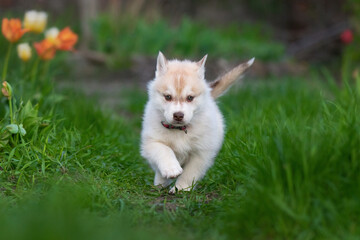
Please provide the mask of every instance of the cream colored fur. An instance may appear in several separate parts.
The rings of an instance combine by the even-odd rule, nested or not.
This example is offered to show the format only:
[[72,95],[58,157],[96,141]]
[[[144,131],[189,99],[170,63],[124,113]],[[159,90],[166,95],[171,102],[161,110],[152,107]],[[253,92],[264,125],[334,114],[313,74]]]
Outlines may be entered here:
[[[157,61],[156,78],[150,82],[148,86],[149,99],[145,108],[141,137],[141,155],[146,158],[155,173],[154,184],[166,187],[171,184],[173,178],[177,178],[174,186],[169,192],[174,194],[176,190],[191,190],[213,164],[214,160],[222,145],[224,133],[224,124],[223,117],[214,99],[219,96],[253,63],[253,59],[246,63],[242,64],[209,85],[204,78],[206,56],[198,62],[172,60],[168,61],[160,51]],[[186,126],[187,133],[178,129],[167,129],[161,123],[162,121],[173,126]],[[183,120],[176,119],[173,113],[183,113]],[[170,95],[171,100],[167,99]],[[190,100],[189,96],[194,98]]]

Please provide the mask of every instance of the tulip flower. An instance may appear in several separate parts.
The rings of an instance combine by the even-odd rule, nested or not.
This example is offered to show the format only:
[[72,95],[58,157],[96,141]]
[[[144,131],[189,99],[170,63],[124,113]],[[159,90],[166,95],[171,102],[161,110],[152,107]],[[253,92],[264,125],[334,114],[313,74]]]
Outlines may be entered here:
[[72,30],[68,27],[65,28],[59,32],[57,28],[51,28],[45,32],[46,39],[40,42],[34,43],[34,46],[38,54],[42,60],[49,60],[53,58],[57,50],[69,51],[72,50],[78,39],[78,35],[71,31]]
[[76,43],[78,39],[78,35],[71,31],[72,30],[68,27],[67,27],[60,31],[60,32],[57,37],[57,48],[60,50],[68,51],[73,50],[73,47]]
[[47,14],[44,12],[40,12],[33,10],[25,12],[24,23],[25,28],[29,29],[29,31],[37,33],[39,33],[43,32],[46,27],[47,21]]
[[53,27],[49,29],[45,32],[45,38],[51,41],[55,42],[59,34],[59,32],[58,28],[54,27]]
[[56,47],[53,42],[47,39],[42,40],[44,41],[34,43],[34,46],[36,50],[38,55],[39,55],[40,59],[44,60],[48,60],[52,59],[55,55],[56,51]]
[[13,119],[12,102],[12,94],[13,94],[11,85],[7,82],[5,80],[2,84],[3,88],[2,86],[2,92],[4,96],[8,98],[9,102],[10,119],[10,123],[13,123]]
[[11,42],[11,43],[16,42],[22,37],[22,35],[28,31],[28,29],[22,29],[21,25],[21,21],[18,19],[10,19],[4,18],[2,21],[2,32],[6,39]]
[[349,29],[347,29],[341,33],[340,37],[341,41],[345,44],[350,44],[353,40],[353,32]]
[[29,60],[30,59],[32,54],[30,45],[28,44],[30,43],[22,43],[17,46],[17,51],[19,58],[25,62]]
[[12,97],[12,88],[10,84],[5,81],[2,84],[3,88],[2,86],[2,91],[3,95],[9,99]]

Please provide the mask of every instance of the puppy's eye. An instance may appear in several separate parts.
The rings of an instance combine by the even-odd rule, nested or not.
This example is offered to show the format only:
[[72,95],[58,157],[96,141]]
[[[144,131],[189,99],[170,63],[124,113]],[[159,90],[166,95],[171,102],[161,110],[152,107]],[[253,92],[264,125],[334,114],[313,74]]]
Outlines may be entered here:
[[186,99],[188,102],[192,102],[194,98],[194,97],[190,95],[189,96],[188,95]]
[[164,95],[165,100],[167,101],[171,101],[172,99],[171,95]]

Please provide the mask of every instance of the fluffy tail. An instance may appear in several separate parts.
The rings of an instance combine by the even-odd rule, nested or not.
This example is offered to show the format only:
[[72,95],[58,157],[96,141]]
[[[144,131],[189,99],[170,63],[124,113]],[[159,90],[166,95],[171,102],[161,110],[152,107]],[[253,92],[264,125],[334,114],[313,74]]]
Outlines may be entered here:
[[215,99],[220,96],[238,79],[253,63],[255,59],[256,58],[252,58],[252,59],[245,63],[243,63],[234,68],[230,71],[209,84],[212,89],[211,94],[214,99]]

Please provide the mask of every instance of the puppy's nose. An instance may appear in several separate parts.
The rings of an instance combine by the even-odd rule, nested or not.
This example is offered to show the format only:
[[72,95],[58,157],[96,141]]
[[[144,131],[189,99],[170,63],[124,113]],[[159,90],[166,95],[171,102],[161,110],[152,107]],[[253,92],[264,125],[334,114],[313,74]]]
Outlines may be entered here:
[[173,119],[176,121],[182,121],[184,117],[184,113],[180,112],[175,112],[173,115]]

